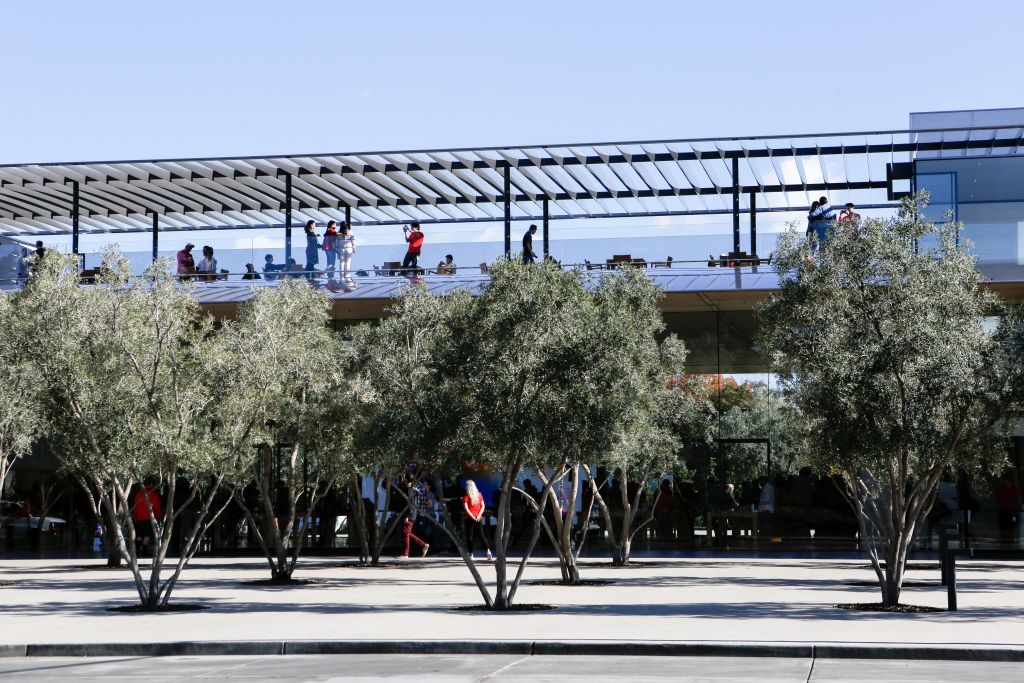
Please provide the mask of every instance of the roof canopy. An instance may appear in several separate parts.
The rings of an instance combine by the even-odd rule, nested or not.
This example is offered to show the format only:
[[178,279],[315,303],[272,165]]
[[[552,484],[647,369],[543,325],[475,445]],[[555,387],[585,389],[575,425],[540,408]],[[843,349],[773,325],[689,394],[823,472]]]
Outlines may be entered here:
[[287,186],[291,185],[291,208],[302,216],[320,221],[343,219],[348,207],[353,225],[383,225],[414,221],[432,223],[504,220],[507,176],[512,220],[540,220],[547,199],[550,218],[594,218],[731,213],[734,162],[738,171],[738,190],[746,207],[747,195],[756,195],[757,211],[803,210],[820,192],[864,190],[884,203],[892,186],[890,165],[928,158],[1022,154],[1022,127],[1001,127],[687,140],[673,140],[497,148],[17,165],[0,166],[0,235],[71,234],[77,192],[79,232],[147,232],[158,215],[161,230],[219,229],[277,227],[284,224]]

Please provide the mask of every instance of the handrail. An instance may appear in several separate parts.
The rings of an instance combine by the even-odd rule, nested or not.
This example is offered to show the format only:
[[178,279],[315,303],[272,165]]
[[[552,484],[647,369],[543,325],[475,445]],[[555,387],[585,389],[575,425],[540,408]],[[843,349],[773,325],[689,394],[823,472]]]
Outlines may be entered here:
[[[771,267],[769,258],[749,258],[659,261],[646,261],[642,263],[609,261],[559,264],[562,270],[612,271],[626,265],[652,270],[677,271],[691,275],[698,274],[715,275],[721,273],[721,269],[744,268],[761,265]],[[178,276],[197,284],[254,282],[309,278],[311,272],[315,273],[313,279],[341,280],[338,271],[316,271],[296,270],[292,271],[254,272],[258,277],[242,280],[247,271],[232,271],[209,274],[198,273]],[[488,275],[477,266],[454,266],[451,273],[439,272],[439,267],[361,267],[352,269],[351,275],[358,279],[404,277],[413,274],[418,276],[461,277]],[[23,277],[0,278],[0,285],[20,285],[29,278]],[[83,269],[83,279],[92,279],[98,269]],[[731,266],[726,262],[733,262],[738,265]]]

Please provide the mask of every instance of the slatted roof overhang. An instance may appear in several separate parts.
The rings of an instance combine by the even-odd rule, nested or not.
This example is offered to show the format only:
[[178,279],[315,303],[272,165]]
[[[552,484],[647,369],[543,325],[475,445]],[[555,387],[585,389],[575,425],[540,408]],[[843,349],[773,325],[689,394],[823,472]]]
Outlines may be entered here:
[[551,219],[711,214],[732,212],[732,160],[737,159],[744,208],[749,194],[755,194],[758,211],[800,211],[823,191],[864,192],[885,201],[881,190],[892,189],[888,167],[920,158],[1021,155],[1024,129],[1018,126],[917,131],[894,131],[714,139],[676,140],[466,149],[74,163],[0,165],[0,235],[70,234],[76,182],[78,190],[80,233],[150,232],[154,214],[159,216],[161,230],[222,229],[281,227],[285,221],[286,177],[291,175],[293,220],[342,220],[347,206],[354,225],[388,225],[412,221],[424,223],[499,221],[504,218],[504,176],[508,168],[513,220],[541,220],[546,199]]

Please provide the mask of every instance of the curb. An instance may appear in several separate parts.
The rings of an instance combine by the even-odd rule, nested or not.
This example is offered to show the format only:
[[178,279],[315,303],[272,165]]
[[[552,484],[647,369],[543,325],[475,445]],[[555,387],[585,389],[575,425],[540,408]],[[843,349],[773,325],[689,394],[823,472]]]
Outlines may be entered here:
[[217,656],[232,655],[265,656],[340,654],[453,655],[596,656],[751,657],[814,659],[847,659],[1024,662],[1024,647],[958,647],[919,645],[894,645],[743,642],[714,642],[540,641],[191,641],[148,643],[0,644],[0,657],[102,657]]

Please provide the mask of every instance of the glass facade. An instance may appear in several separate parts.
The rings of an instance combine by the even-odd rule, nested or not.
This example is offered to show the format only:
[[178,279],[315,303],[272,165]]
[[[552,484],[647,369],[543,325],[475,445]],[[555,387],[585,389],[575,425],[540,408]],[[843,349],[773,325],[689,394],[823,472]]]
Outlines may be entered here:
[[927,216],[933,220],[942,220],[948,214],[965,224],[959,236],[977,256],[979,264],[986,275],[999,280],[1018,280],[1024,277],[1024,157],[985,157],[953,159],[919,159],[916,163],[916,185],[918,190],[927,190],[932,197]]

